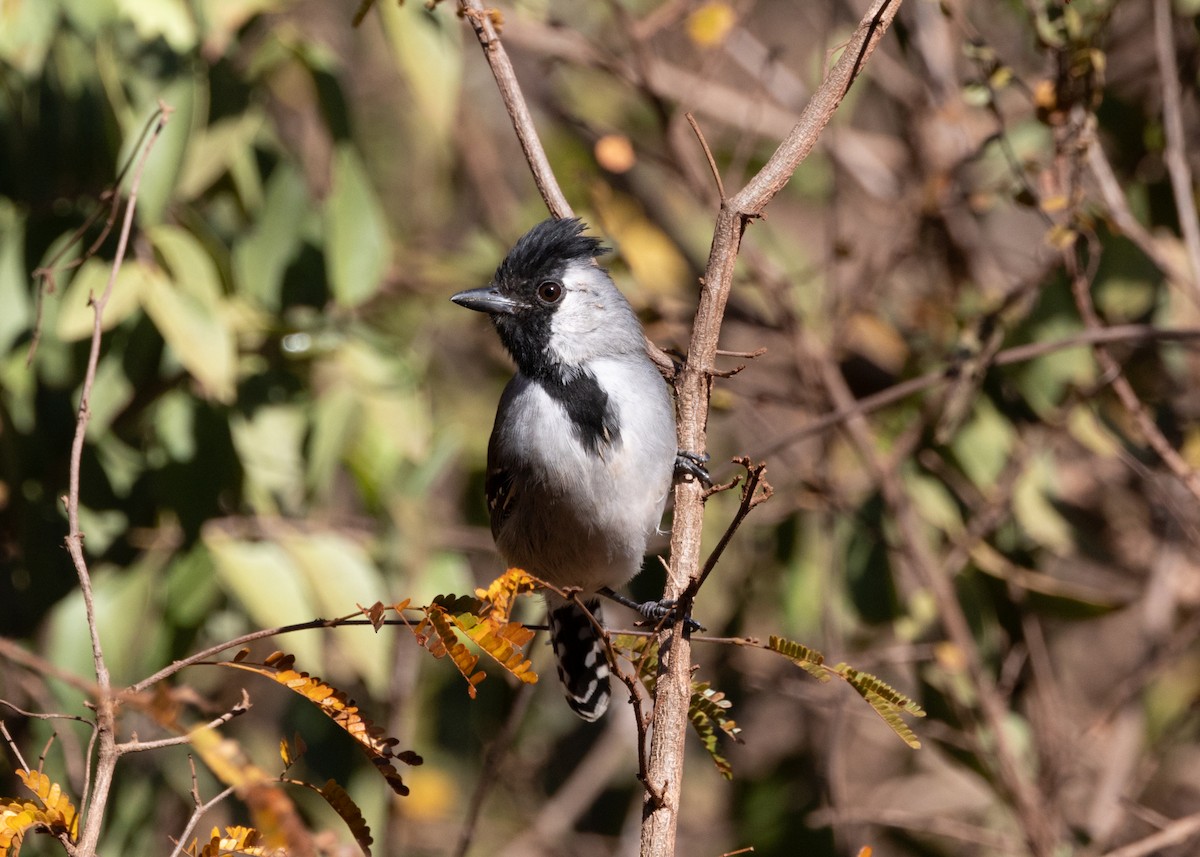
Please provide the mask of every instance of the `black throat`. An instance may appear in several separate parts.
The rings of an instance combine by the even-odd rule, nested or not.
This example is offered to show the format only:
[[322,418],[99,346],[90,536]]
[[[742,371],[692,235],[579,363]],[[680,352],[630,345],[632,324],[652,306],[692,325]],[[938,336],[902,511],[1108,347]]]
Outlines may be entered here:
[[575,373],[565,373],[557,366],[538,373],[530,378],[563,407],[571,422],[575,437],[589,450],[600,453],[620,440],[620,431],[615,414],[609,404],[608,396],[592,373],[586,369]]

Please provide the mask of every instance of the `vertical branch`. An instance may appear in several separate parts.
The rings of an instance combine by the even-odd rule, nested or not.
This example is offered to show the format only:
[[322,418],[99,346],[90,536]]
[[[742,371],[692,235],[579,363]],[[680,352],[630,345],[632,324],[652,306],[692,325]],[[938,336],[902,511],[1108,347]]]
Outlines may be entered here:
[[131,179],[129,194],[115,256],[105,288],[100,296],[90,298],[94,316],[89,354],[81,394],[70,458],[68,492],[64,499],[68,521],[68,531],[65,542],[78,576],[84,603],[97,681],[96,712],[98,747],[95,776],[90,794],[82,796],[86,814],[77,853],[86,857],[94,854],[99,838],[118,753],[115,742],[115,712],[109,672],[103,655],[96,618],[90,576],[83,550],[84,535],[79,526],[80,472],[83,446],[90,417],[90,397],[96,374],[102,337],[103,313],[110,298],[127,249],[140,184],[147,159],[170,115],[172,109],[161,102],[153,119],[154,127],[143,148]]
[[1190,283],[1193,288],[1193,299],[1200,303],[1200,295],[1196,291],[1200,276],[1200,217],[1197,213],[1196,199],[1186,153],[1186,143],[1181,107],[1181,96],[1178,67],[1172,25],[1172,12],[1170,0],[1154,0],[1154,16],[1156,55],[1162,87],[1165,146],[1164,158],[1170,179],[1185,248],[1191,269]]
[[[792,130],[765,165],[740,192],[724,202],[718,212],[711,249],[701,289],[687,360],[676,379],[678,443],[681,449],[699,453],[705,450],[709,399],[721,326],[745,225],[761,214],[812,148],[898,11],[902,0],[875,0]],[[690,611],[689,583],[701,576],[701,538],[704,506],[701,486],[694,481],[676,485],[671,557],[665,596],[681,600],[674,626],[660,634],[660,672],[657,680],[652,739],[647,776],[651,794],[644,805],[641,850],[642,857],[666,857],[675,853],[686,730],[690,700],[690,641],[684,632],[683,619]]]

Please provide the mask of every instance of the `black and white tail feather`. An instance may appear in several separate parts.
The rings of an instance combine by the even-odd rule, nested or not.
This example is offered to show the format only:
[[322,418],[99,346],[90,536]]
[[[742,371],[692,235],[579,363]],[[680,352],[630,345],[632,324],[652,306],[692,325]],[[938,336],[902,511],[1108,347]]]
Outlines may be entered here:
[[[594,258],[604,250],[596,239],[583,235],[583,223],[572,219],[544,221],[519,240],[502,263],[488,286],[455,294],[454,303],[488,314],[518,370],[501,397],[489,445],[486,487],[493,538],[506,562],[562,588],[578,586],[586,598],[603,589],[620,587],[640,571],[648,537],[657,530],[671,485],[676,459],[674,409],[667,386],[645,351],[643,331],[631,307]],[[551,638],[569,705],[585,720],[598,720],[610,702],[609,668],[601,639],[582,609],[553,595],[549,600]]]
[[[610,671],[602,641],[587,614],[578,604],[568,602],[549,610],[550,641],[555,655],[557,671],[568,704],[574,712],[586,721],[593,722],[603,715],[610,701]],[[599,600],[590,600],[583,603],[597,621],[601,621]]]

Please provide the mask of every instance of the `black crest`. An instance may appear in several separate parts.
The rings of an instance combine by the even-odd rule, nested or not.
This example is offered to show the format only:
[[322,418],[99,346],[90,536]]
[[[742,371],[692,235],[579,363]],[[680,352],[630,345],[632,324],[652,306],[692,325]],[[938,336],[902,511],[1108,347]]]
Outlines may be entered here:
[[496,271],[494,282],[498,284],[523,280],[538,280],[555,276],[565,261],[593,258],[608,251],[598,239],[581,234],[587,225],[577,218],[548,219],[531,228],[514,246]]

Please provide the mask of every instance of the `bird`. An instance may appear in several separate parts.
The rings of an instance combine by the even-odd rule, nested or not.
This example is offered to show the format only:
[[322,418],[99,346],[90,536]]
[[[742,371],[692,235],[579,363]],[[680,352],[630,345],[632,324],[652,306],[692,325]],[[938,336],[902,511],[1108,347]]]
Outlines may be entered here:
[[601,241],[584,233],[586,225],[577,218],[549,219],[537,224],[513,245],[487,286],[453,294],[454,304],[487,314],[517,369],[501,395],[488,447],[485,487],[491,530],[499,552],[510,567],[520,568],[560,589],[579,588],[582,605],[547,591],[549,637],[569,707],[587,722],[600,719],[610,702],[609,667],[602,641],[588,613],[599,622],[601,593],[657,618],[667,614],[671,602],[635,603],[612,592],[640,572],[649,538],[658,530],[678,465],[699,477],[699,458],[677,452],[674,401],[668,385],[646,352],[644,331],[632,307],[596,259],[608,251]]

